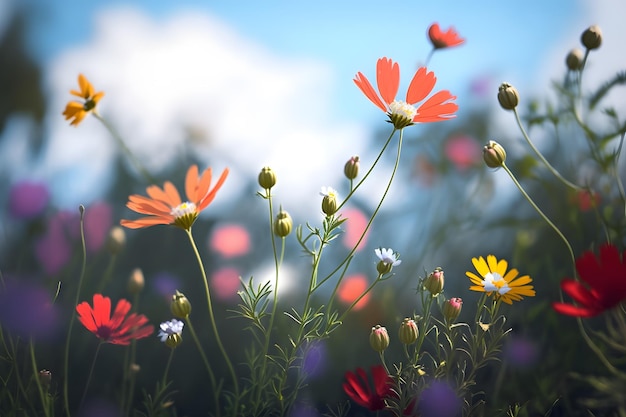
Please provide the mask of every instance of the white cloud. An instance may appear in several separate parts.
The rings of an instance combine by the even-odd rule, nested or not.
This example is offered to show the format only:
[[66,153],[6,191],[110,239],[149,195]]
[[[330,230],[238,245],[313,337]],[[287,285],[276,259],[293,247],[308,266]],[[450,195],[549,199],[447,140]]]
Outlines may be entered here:
[[231,167],[231,176],[222,194],[234,198],[244,179],[255,178],[263,165],[270,165],[278,172],[281,196],[295,204],[316,195],[321,185],[331,185],[341,179],[343,163],[352,155],[362,153],[370,140],[364,129],[353,125],[329,125],[333,70],[325,63],[279,56],[252,40],[245,38],[212,16],[198,13],[181,13],[159,22],[150,19],[135,9],[115,7],[97,16],[94,38],[58,57],[49,72],[51,107],[56,110],[48,118],[50,135],[47,157],[40,169],[51,173],[53,179],[63,180],[64,195],[56,195],[58,203],[75,205],[93,189],[102,190],[111,169],[111,159],[116,151],[113,139],[93,117],[88,118],[77,128],[69,127],[60,114],[69,97],[68,90],[76,87],[76,76],[81,71],[91,80],[97,90],[107,91],[99,106],[99,112],[116,126],[136,156],[151,170],[156,172],[180,158],[182,152],[193,152],[220,172],[225,166]]

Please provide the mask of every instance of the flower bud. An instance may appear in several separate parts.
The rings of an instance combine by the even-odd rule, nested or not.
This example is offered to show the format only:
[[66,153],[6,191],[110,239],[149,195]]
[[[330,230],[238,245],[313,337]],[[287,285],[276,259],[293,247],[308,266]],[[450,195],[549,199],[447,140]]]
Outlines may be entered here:
[[602,36],[601,29],[596,25],[592,25],[582,33],[581,38],[581,43],[589,50],[596,49],[600,47],[602,42]]
[[124,229],[119,226],[115,226],[110,229],[106,244],[106,247],[111,254],[115,255],[119,253],[124,247],[126,242],[126,238]]
[[132,363],[129,367],[129,373],[130,371],[131,375],[135,375],[139,373],[141,370],[141,369],[140,365],[136,363]]
[[140,293],[143,289],[145,285],[145,281],[143,273],[140,268],[137,268],[132,271],[128,281],[127,288],[128,292],[133,295]]
[[584,57],[583,51],[579,48],[575,48],[570,51],[566,57],[566,65],[569,70],[576,71],[581,69]]
[[177,318],[182,319],[186,319],[189,315],[191,311],[191,305],[189,301],[185,295],[177,290],[175,294],[172,297],[172,301],[170,307],[172,314]]
[[267,190],[272,188],[276,183],[276,176],[273,170],[269,167],[263,167],[258,177],[258,182],[261,187]]
[[40,383],[46,393],[49,389],[52,379],[52,375],[51,371],[44,369],[40,371],[39,372],[39,379]]
[[413,343],[417,340],[419,333],[417,325],[415,321],[409,318],[405,318],[402,323],[399,330],[399,338],[400,342],[404,344],[409,345]]
[[331,216],[337,211],[338,207],[338,203],[337,198],[338,198],[337,191],[330,187],[322,187],[322,192],[320,193],[323,197],[322,204],[322,210],[326,216]]
[[443,290],[444,286],[444,272],[441,267],[437,267],[424,281],[424,287],[434,296],[438,295]]
[[291,217],[288,212],[284,211],[282,207],[276,217],[274,224],[274,233],[279,237],[283,238],[289,235],[292,230],[293,223]]
[[498,143],[494,141],[490,141],[483,147],[483,158],[486,165],[491,168],[498,168],[504,165],[506,158],[506,152],[504,148]]
[[500,85],[497,96],[499,102],[502,108],[506,110],[512,110],[516,108],[519,102],[519,94],[516,88],[509,84],[505,82]]
[[171,348],[175,348],[182,343],[182,336],[178,333],[168,334],[166,341],[165,339],[165,345]]
[[370,344],[373,349],[377,352],[383,352],[389,345],[389,337],[386,328],[379,325],[376,325],[372,330],[370,334]]
[[460,315],[462,307],[462,303],[463,303],[461,298],[452,298],[445,301],[443,305],[443,314],[444,318],[448,321],[452,321],[456,319]]
[[359,169],[359,156],[352,156],[346,163],[344,167],[344,173],[347,178],[351,180],[355,179],[358,175]]

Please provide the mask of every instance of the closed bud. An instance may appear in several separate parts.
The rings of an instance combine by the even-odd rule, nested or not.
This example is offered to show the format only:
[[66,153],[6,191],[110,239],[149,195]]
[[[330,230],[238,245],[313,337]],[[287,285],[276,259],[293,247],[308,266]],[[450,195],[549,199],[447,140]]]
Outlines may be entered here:
[[409,318],[405,318],[402,323],[399,330],[399,338],[400,342],[404,344],[409,345],[413,343],[417,340],[419,333],[417,325],[415,321]]
[[172,313],[176,318],[183,319],[187,319],[191,311],[191,305],[189,301],[185,295],[177,290],[175,294],[172,297],[172,301],[170,307]]
[[288,212],[285,211],[281,208],[275,219],[274,224],[274,233],[279,237],[283,238],[289,235],[292,230],[293,224],[292,219]]
[[602,33],[600,28],[596,25],[592,25],[582,33],[581,38],[581,43],[589,50],[596,49],[600,47],[602,42]]
[[118,254],[124,248],[126,241],[125,231],[122,227],[118,226],[113,226],[109,232],[108,239],[107,237],[106,247],[109,252],[114,255]]
[[424,286],[434,297],[443,291],[444,285],[444,272],[441,267],[437,267],[433,272],[429,274],[427,278],[424,281]]
[[338,196],[337,191],[330,187],[322,187],[321,195],[323,196],[322,205],[322,209],[323,213],[327,216],[331,216],[337,211],[338,207]]
[[519,103],[519,94],[516,88],[506,82],[501,84],[499,88],[497,97],[500,104],[502,108],[508,110],[512,110],[516,108]]
[[268,167],[264,167],[259,174],[258,178],[258,182],[261,187],[267,190],[272,188],[276,183],[276,175],[272,169]]
[[165,345],[171,348],[175,348],[182,343],[182,337],[179,333],[168,334],[166,341],[165,339]]
[[575,48],[570,51],[566,57],[566,64],[568,69],[574,71],[580,70],[582,66],[584,55],[582,50],[578,48]]
[[463,303],[461,298],[452,298],[443,303],[443,314],[444,318],[448,321],[454,321],[460,315],[462,307],[462,303]]
[[384,351],[389,345],[389,337],[386,328],[379,325],[372,328],[370,335],[370,345],[375,351],[380,353]]
[[483,158],[486,165],[491,168],[498,168],[504,165],[506,158],[506,152],[504,148],[498,143],[494,141],[490,141],[483,147]]
[[127,288],[128,292],[133,295],[140,293],[143,289],[145,285],[145,281],[143,273],[140,268],[137,268],[132,271],[128,281]]
[[359,169],[359,156],[352,156],[346,163],[344,167],[344,173],[347,178],[351,180],[355,179],[358,175]]

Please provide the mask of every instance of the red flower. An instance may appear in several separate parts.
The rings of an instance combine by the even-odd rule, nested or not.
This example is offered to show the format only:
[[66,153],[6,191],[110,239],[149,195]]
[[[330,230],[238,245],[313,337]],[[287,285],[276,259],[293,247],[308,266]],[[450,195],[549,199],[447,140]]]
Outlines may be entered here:
[[145,325],[148,321],[146,316],[134,313],[127,316],[131,308],[131,304],[127,300],[123,299],[119,300],[111,318],[111,299],[100,294],[94,294],[93,299],[93,308],[86,302],[80,303],[76,308],[80,321],[85,327],[99,338],[106,342],[121,345],[128,345],[132,339],[138,339],[148,337],[153,333],[154,329],[152,325]]
[[456,30],[451,26],[446,32],[442,32],[438,23],[433,23],[428,30],[428,35],[432,44],[435,49],[439,49],[457,46],[463,44],[465,41],[465,39],[461,38]]
[[617,248],[610,244],[605,244],[600,249],[599,260],[591,250],[586,252],[576,260],[576,267],[582,282],[567,278],[563,279],[561,283],[562,290],[575,300],[577,305],[573,305],[554,301],[553,308],[559,313],[572,316],[583,317],[590,317],[595,316],[618,305],[622,301],[626,300],[626,265],[623,261],[626,257],[626,251],[621,256]]
[[355,373],[350,371],[346,372],[345,377],[346,381],[343,385],[343,389],[350,398],[358,404],[369,409],[370,411],[374,411],[384,409],[386,405],[384,399],[393,395],[393,380],[387,373],[385,369],[382,365],[371,366],[371,371],[374,383],[375,392],[371,391],[366,372],[362,368],[358,368]]
[[[426,67],[420,67],[415,74],[409,85],[406,96],[406,101],[396,101],[395,97],[398,91],[400,80],[400,72],[398,64],[387,58],[380,58],[377,62],[377,69],[376,76],[379,95],[374,89],[369,81],[362,73],[358,71],[354,82],[372,103],[388,114],[395,127],[399,129],[417,122],[424,123],[442,121],[455,117],[454,113],[458,110],[458,105],[452,101],[457,98],[446,90],[438,91],[416,109],[414,105],[423,100],[432,92],[436,82],[436,78],[433,72],[428,72]],[[402,119],[403,123],[398,123],[398,118]]]

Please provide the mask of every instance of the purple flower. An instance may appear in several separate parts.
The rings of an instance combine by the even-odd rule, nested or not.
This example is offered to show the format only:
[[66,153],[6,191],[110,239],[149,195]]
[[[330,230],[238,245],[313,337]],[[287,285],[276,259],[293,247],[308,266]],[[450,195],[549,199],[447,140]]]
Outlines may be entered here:
[[50,197],[48,189],[45,184],[32,182],[24,181],[13,185],[9,193],[9,212],[13,218],[27,220],[35,218],[41,215],[47,207]]
[[454,389],[447,383],[443,381],[435,380],[430,386],[423,390],[420,396],[420,400],[418,406],[420,416],[425,417],[454,417],[461,416],[462,406],[461,400],[457,395]]
[[47,338],[56,334],[58,313],[52,302],[52,294],[42,287],[26,281],[8,278],[4,287],[0,287],[0,321],[5,329],[10,332],[25,338],[31,337],[42,338]]

